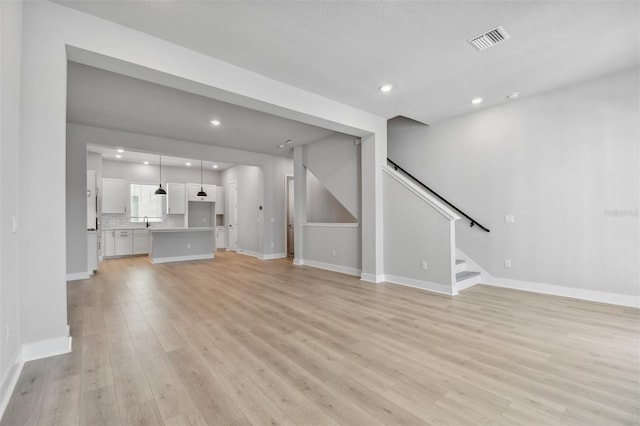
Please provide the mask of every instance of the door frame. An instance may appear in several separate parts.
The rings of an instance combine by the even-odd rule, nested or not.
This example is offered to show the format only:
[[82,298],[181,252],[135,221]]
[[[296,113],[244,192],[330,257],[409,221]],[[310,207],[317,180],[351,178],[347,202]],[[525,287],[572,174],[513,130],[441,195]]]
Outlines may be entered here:
[[[288,257],[288,222],[287,218],[288,214],[288,208],[289,196],[288,183],[290,179],[294,181],[295,177],[293,174],[285,174],[284,179],[284,221],[283,219],[284,227],[284,249],[285,257]],[[295,237],[296,228],[294,224],[294,235]],[[295,256],[295,250],[296,248],[294,244],[294,258]],[[294,223],[295,221],[295,210],[294,212]]]

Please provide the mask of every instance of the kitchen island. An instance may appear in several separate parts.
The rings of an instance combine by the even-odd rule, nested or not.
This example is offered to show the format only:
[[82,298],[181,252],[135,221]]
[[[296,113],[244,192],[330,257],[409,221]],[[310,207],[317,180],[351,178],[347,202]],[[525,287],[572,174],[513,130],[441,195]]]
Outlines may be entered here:
[[149,252],[149,256],[152,263],[162,263],[195,260],[210,259],[214,259],[214,228],[210,227],[200,227],[196,228],[150,228]]

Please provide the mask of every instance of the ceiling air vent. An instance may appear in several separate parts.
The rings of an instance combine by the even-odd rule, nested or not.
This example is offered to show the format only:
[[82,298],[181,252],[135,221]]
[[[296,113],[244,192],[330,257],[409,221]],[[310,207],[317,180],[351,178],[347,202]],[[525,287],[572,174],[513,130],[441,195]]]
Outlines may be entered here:
[[468,40],[468,42],[474,46],[478,51],[482,51],[486,49],[504,41],[510,38],[507,32],[500,25],[486,33],[480,35]]

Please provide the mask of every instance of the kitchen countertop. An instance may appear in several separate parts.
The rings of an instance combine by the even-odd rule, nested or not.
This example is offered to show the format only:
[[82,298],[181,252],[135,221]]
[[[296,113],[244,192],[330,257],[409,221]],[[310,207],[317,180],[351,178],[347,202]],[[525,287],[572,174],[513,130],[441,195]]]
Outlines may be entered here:
[[196,227],[186,228],[182,227],[184,228],[149,228],[150,231],[155,233],[158,232],[202,232],[209,231],[213,232],[215,228],[211,227]]

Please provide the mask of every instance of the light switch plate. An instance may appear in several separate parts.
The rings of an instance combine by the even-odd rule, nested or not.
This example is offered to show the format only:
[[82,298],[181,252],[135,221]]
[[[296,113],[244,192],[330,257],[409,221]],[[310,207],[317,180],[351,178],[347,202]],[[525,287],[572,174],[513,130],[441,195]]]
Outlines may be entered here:
[[508,224],[512,224],[515,223],[515,216],[513,215],[505,215],[504,218],[504,223]]

